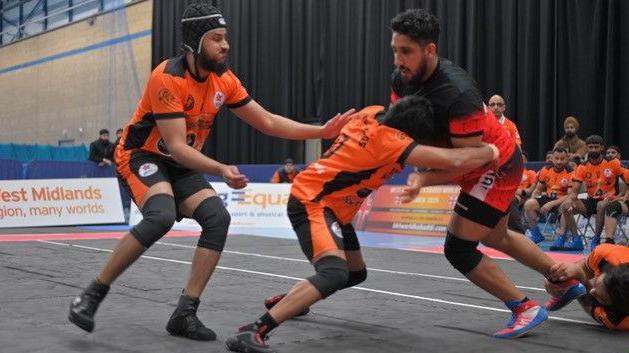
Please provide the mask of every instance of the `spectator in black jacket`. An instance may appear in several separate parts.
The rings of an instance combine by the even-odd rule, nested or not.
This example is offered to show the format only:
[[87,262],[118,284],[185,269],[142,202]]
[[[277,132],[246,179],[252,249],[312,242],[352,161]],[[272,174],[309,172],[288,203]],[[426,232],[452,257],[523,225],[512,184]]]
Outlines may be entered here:
[[109,140],[109,131],[106,129],[101,129],[99,132],[99,138],[90,144],[90,148],[89,159],[90,160],[96,163],[100,166],[108,165],[112,165],[112,151],[113,153],[112,144]]

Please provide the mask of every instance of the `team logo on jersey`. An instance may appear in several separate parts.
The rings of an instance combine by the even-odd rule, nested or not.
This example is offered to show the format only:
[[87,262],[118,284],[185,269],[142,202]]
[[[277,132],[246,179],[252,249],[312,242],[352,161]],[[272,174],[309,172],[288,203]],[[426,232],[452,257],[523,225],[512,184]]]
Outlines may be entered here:
[[191,95],[189,95],[186,100],[186,102],[184,108],[185,111],[189,111],[193,109],[194,105],[194,97]]
[[563,187],[567,187],[569,184],[569,180],[565,178],[563,178],[562,180],[561,178],[560,185]]
[[158,171],[158,167],[156,164],[152,163],[146,163],[142,165],[141,165],[138,171],[138,174],[142,177],[146,177],[150,176],[154,174]]
[[613,174],[611,169],[607,168],[606,168],[603,173],[606,178],[610,178]]
[[158,97],[159,101],[165,104],[172,104],[175,100],[175,98],[173,94],[167,88],[163,88],[158,91]]
[[224,102],[225,98],[225,96],[221,91],[217,91],[214,96],[214,98],[213,102],[216,109],[220,109]]
[[337,236],[340,237],[342,237],[342,231],[340,226],[338,222],[333,222],[330,227],[332,232]]
[[523,182],[528,180],[528,176],[526,173],[522,175],[522,182]]

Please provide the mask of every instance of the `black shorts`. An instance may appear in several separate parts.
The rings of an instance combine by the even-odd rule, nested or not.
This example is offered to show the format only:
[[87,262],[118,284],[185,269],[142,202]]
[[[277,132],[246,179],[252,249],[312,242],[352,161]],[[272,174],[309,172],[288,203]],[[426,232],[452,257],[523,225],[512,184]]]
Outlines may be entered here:
[[139,150],[132,150],[127,156],[118,162],[116,170],[120,181],[126,187],[137,206],[141,205],[149,188],[159,182],[167,182],[171,184],[176,204],[178,205],[189,197],[204,189],[213,189],[205,179],[202,174],[182,166],[171,160],[146,152]]
[[[543,195],[538,198],[535,198],[535,199],[538,203],[540,208],[544,206],[546,204],[552,201],[554,201],[557,199],[556,198],[548,196],[549,195]],[[555,212],[558,210],[559,206],[560,205],[553,207],[551,210],[551,212]]]
[[509,210],[503,211],[493,207],[482,201],[466,193],[461,192],[458,197],[453,211],[460,216],[489,228],[493,228],[498,224],[501,219],[507,215]]
[[331,210],[316,202],[301,201],[291,195],[289,198],[287,206],[287,213],[293,228],[296,234],[303,252],[310,261],[325,252],[333,250],[341,250],[346,251],[361,250],[356,233],[352,224],[341,224]]
[[584,216],[587,218],[597,213],[597,204],[602,200],[599,200],[588,197],[587,199],[581,200],[585,207],[586,211]]

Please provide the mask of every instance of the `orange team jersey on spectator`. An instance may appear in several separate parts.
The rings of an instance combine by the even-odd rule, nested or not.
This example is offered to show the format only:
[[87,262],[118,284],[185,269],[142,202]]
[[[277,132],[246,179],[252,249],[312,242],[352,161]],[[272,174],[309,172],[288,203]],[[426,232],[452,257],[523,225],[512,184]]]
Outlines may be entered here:
[[[601,275],[604,271],[604,267],[608,265],[612,266],[616,266],[629,263],[629,247],[621,245],[601,244],[596,247],[588,257],[586,264],[590,271],[597,277]],[[601,305],[595,305],[592,310],[592,316],[598,321],[609,329],[618,330],[629,331],[629,313],[622,313],[614,312],[607,308]]]
[[534,184],[537,182],[537,176],[536,172],[531,170],[525,169],[522,176],[522,180],[518,188],[518,189],[523,190],[525,190],[529,188]]
[[600,163],[594,164],[589,161],[582,165],[579,165],[573,175],[573,180],[577,182],[585,183],[588,196],[594,199],[602,199],[606,197],[616,196],[618,193],[618,180],[623,174],[623,169],[619,160],[615,159],[611,160],[603,159]]
[[516,126],[511,120],[507,118],[504,115],[499,119],[498,120],[503,127],[508,131],[511,136],[516,142],[519,146],[520,145],[522,144],[520,135]]
[[128,158],[129,150],[140,149],[170,159],[170,154],[156,126],[156,120],[167,119],[185,118],[186,128],[187,144],[200,151],[209,134],[216,115],[224,104],[231,108],[236,108],[247,104],[251,99],[239,80],[230,70],[218,74],[213,72],[202,82],[196,80],[191,74],[187,66],[184,54],[163,62],[152,71],[143,95],[134,114],[123,130],[122,136],[116,152],[116,160],[123,161]]
[[539,171],[538,178],[539,182],[545,185],[546,189],[544,191],[549,197],[554,198],[565,196],[568,190],[572,185],[572,172],[564,167],[559,172],[552,166],[546,166]]
[[385,111],[383,106],[369,106],[353,115],[350,122],[342,129],[339,136],[321,159],[311,164],[295,178],[292,186],[291,195],[301,201],[314,202],[331,209],[341,224],[349,224],[367,196],[379,187],[394,174],[401,171],[409,154],[417,144],[403,132],[381,124],[377,119]]
[[296,171],[296,169],[289,173],[285,172],[283,168],[278,169],[280,170],[275,171],[271,178],[271,183],[292,183],[294,179],[299,172],[297,169]]

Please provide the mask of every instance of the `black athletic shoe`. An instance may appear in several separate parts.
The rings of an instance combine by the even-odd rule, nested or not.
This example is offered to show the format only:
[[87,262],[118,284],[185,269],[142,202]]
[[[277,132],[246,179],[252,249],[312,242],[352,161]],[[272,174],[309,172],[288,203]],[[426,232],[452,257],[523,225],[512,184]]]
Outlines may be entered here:
[[165,329],[173,336],[180,336],[195,340],[206,341],[211,341],[216,340],[216,334],[210,329],[206,327],[198,318],[196,314],[200,301],[198,298],[192,298],[181,294],[177,307],[171,316]]
[[240,328],[236,334],[225,341],[226,347],[231,351],[245,353],[276,353],[265,343],[266,337],[261,336],[254,324],[250,324]]
[[[269,310],[273,307],[287,295],[285,292],[284,294],[276,295],[265,299],[264,304],[267,310]],[[296,315],[297,316],[303,316],[308,314],[310,310],[309,308],[305,308],[302,312]]]
[[87,332],[92,332],[94,328],[94,317],[99,305],[109,291],[110,286],[98,283],[95,279],[85,290],[82,294],[74,299],[70,305],[68,320]]

